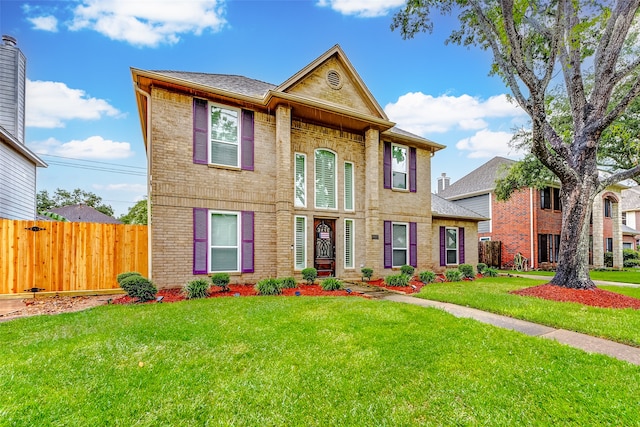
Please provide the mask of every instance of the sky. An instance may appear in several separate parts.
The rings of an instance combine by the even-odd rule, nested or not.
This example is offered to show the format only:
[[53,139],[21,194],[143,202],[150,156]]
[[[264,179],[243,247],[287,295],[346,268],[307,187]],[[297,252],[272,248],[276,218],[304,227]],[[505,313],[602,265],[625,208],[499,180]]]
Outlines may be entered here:
[[146,157],[130,69],[187,71],[239,75],[279,85],[338,43],[376,100],[398,127],[447,146],[432,158],[432,191],[436,192],[436,179],[444,172],[454,182],[495,156],[520,158],[507,144],[517,128],[528,125],[528,116],[508,100],[509,90],[497,76],[489,76],[491,53],[444,42],[458,22],[455,16],[434,16],[435,30],[405,41],[398,30],[391,31],[392,17],[402,8],[403,0],[100,0],[32,1],[0,0],[0,33],[12,36],[27,59],[26,110],[26,145],[50,165],[37,171],[37,191],[46,190],[51,194],[58,188],[70,191],[77,188],[97,194],[120,216],[146,195]]

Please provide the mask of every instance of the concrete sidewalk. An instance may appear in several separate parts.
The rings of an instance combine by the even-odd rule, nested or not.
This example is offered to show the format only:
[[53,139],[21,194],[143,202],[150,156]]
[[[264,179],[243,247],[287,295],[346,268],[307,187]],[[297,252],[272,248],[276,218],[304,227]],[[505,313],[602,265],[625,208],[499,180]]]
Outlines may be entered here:
[[391,301],[441,309],[457,317],[474,319],[480,322],[520,332],[529,335],[555,340],[561,343],[592,353],[602,354],[635,364],[640,366],[640,348],[638,348],[591,336],[561,329],[554,328],[530,322],[512,318],[454,304],[423,299],[401,294],[390,293],[380,298]]

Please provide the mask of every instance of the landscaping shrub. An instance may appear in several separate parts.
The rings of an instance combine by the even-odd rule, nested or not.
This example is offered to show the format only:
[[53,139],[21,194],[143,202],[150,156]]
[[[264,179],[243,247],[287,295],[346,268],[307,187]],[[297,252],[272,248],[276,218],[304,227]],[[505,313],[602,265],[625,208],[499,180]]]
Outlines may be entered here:
[[636,259],[626,259],[623,264],[625,268],[634,268],[639,266],[640,264],[640,260]]
[[230,275],[227,273],[216,273],[211,276],[211,280],[213,284],[213,285],[218,286],[222,288],[222,291],[228,291],[229,289]]
[[488,265],[484,263],[478,263],[476,268],[479,274],[483,274],[483,273],[488,267]]
[[396,275],[392,275],[385,277],[384,282],[390,287],[401,287],[408,286],[409,284],[410,277],[404,274],[400,274]]
[[263,279],[257,282],[254,288],[255,288],[258,293],[262,295],[278,295],[282,293],[282,280],[274,278],[266,278],[268,279]]
[[281,280],[282,288],[296,288],[297,286],[296,280],[292,277],[286,277]]
[[462,274],[464,278],[466,278],[473,279],[475,276],[473,266],[469,264],[463,264],[459,265],[458,269]]
[[458,269],[449,269],[445,271],[445,277],[448,282],[453,282],[462,281],[463,277],[463,276],[462,272]]
[[133,276],[141,276],[141,274],[137,272],[132,272],[127,272],[121,273],[117,275],[117,281],[119,285],[120,285],[122,281],[128,277]]
[[409,265],[403,265],[400,270],[402,274],[411,277],[413,276],[415,270],[414,267],[413,267]]
[[427,284],[431,283],[435,280],[436,276],[435,272],[429,271],[423,271],[419,273],[419,278],[422,283]]
[[494,268],[488,267],[482,272],[482,274],[483,276],[488,277],[497,277],[498,275],[498,270]]
[[206,298],[209,294],[209,290],[212,284],[207,280],[203,278],[199,278],[188,282],[183,288],[183,292],[187,299]]
[[604,264],[605,266],[610,268],[613,267],[613,253],[611,252],[605,252],[604,255]]
[[314,283],[314,282],[317,277],[317,271],[316,269],[312,267],[308,267],[308,268],[303,269],[301,273],[303,277],[307,282],[310,285]]
[[120,285],[127,293],[131,297],[141,302],[149,301],[154,299],[157,292],[157,287],[148,279],[139,275],[132,275],[122,280]]
[[361,272],[363,280],[365,280],[369,281],[371,278],[373,274],[373,269],[371,268],[365,267],[361,269]]
[[636,260],[640,259],[640,253],[632,249],[623,249],[623,260],[626,261],[631,259],[635,259]]
[[321,281],[321,287],[323,290],[330,291],[338,290],[342,289],[342,282],[336,278],[330,277],[325,279]]

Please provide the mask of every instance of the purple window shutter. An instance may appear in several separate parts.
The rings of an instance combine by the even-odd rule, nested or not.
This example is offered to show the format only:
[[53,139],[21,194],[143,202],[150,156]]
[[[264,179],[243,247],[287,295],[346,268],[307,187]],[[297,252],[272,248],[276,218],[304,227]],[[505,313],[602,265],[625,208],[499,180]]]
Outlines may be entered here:
[[208,164],[208,104],[206,100],[194,98],[193,103],[193,163],[200,164]]
[[415,268],[417,268],[417,223],[413,222],[409,222],[409,264]]
[[417,178],[416,174],[417,164],[417,155],[415,147],[409,147],[409,186],[410,192],[417,192]]
[[385,140],[383,151],[383,181],[385,189],[390,189],[391,187],[392,170],[391,161],[391,143],[386,141]]
[[392,268],[392,225],[391,221],[384,221],[384,268]]
[[243,211],[241,214],[241,223],[242,228],[241,233],[242,237],[241,260],[242,265],[241,268],[242,273],[254,273],[254,211]]
[[241,139],[241,169],[254,171],[254,112],[249,110],[242,110]]
[[440,226],[440,266],[446,266],[446,227],[442,226]]
[[201,208],[193,208],[193,274],[208,274],[208,269],[208,210]]
[[465,238],[464,227],[460,227],[458,230],[459,248],[459,261],[460,265],[465,263],[465,246],[464,242]]

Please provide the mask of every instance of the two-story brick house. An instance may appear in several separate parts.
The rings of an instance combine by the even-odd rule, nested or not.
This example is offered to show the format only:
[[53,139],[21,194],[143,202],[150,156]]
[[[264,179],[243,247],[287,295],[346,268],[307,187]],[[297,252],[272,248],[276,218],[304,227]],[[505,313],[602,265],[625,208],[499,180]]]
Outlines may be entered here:
[[[265,277],[299,277],[304,267],[316,267],[321,275],[359,278],[361,266],[373,267],[375,276],[384,276],[406,263],[421,269],[432,268],[431,157],[444,146],[396,128],[384,112],[337,44],[279,86],[240,76],[170,71],[131,70],[147,153],[149,180],[151,277],[161,286],[176,286],[197,276],[221,271],[231,273],[235,283],[251,283]],[[474,229],[464,235],[470,242],[478,239]]]
[[[495,157],[452,184],[444,174],[439,178],[438,195],[452,202],[472,210],[490,219],[478,223],[478,235],[480,240],[494,240],[502,242],[502,262],[504,266],[512,265],[515,256],[518,252],[528,259],[529,268],[553,268],[557,262],[559,249],[562,220],[562,210],[559,185],[552,184],[541,190],[529,188],[514,192],[509,201],[498,201],[495,194],[495,181],[506,173],[514,161],[501,157]],[[623,234],[620,210],[620,194],[625,185],[616,185],[608,188],[596,196],[593,206],[589,263],[595,267],[604,267],[604,252],[613,252],[613,267],[623,267],[622,250]]]

